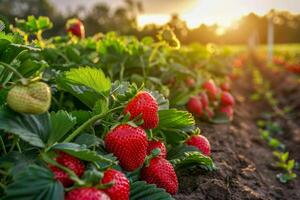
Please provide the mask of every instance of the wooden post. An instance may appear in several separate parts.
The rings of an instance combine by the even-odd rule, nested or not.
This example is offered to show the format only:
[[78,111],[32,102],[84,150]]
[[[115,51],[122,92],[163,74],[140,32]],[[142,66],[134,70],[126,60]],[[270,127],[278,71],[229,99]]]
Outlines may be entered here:
[[274,37],[274,30],[273,17],[271,16],[269,16],[268,25],[268,34],[267,38],[268,42],[268,64],[271,64],[273,60],[273,53]]

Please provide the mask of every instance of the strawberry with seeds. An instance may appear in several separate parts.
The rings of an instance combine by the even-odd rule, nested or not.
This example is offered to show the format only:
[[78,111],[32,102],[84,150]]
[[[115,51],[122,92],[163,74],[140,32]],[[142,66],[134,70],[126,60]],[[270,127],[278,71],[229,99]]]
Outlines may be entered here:
[[144,122],[141,126],[142,128],[147,129],[152,129],[157,127],[159,121],[158,114],[158,104],[156,100],[150,93],[145,91],[141,91],[136,94],[134,98],[130,101],[129,102],[125,108],[124,112],[125,114],[130,113],[130,119],[133,119],[141,115],[142,118]]
[[90,187],[85,187],[83,188],[77,188],[72,190],[66,194],[65,199],[66,200],[111,200],[111,198],[106,194],[102,191],[97,189],[98,188]]
[[211,149],[210,144],[206,137],[202,135],[194,135],[189,138],[188,139],[186,142],[187,145],[195,146],[197,148],[205,155],[208,156],[210,156],[211,152]]
[[130,186],[129,181],[123,173],[114,169],[110,169],[106,171],[105,170],[104,176],[101,182],[104,184],[106,184],[112,182],[115,184],[111,187],[103,190],[105,192],[110,196],[111,200],[129,200]]
[[[68,168],[74,172],[78,177],[81,177],[83,175],[85,168],[85,166],[83,162],[76,158],[70,155],[63,152],[59,152],[59,154],[56,158],[57,163],[58,163]],[[64,187],[68,187],[72,185],[74,183],[73,180],[71,180],[69,176],[66,172],[59,168],[55,166],[49,165],[49,167],[54,174],[55,174],[55,178],[61,182],[64,186]]]
[[118,159],[121,167],[128,171],[132,171],[138,168],[143,164],[145,159],[147,155],[147,148],[148,144],[147,140],[147,136],[145,132],[142,128],[138,127],[134,127],[130,125],[126,124],[121,124],[123,125],[119,125],[108,133],[105,138],[105,146],[107,150],[115,155]]
[[173,194],[173,195],[177,193],[178,189],[178,180],[175,171],[173,167],[169,161],[161,157],[151,158],[149,165],[144,167],[141,172],[141,176],[143,180],[150,184],[156,184],[157,187],[165,189],[168,193]]
[[167,152],[166,147],[164,143],[160,141],[153,141],[155,140],[151,141],[148,142],[147,155],[150,155],[153,150],[157,148],[160,149],[160,153],[159,153],[158,157],[166,158],[167,154]]

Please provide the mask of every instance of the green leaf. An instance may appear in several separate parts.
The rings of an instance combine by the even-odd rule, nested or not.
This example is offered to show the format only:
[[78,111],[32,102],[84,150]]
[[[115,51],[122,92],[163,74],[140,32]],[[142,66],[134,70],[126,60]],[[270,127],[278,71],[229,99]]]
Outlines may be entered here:
[[81,145],[73,143],[61,143],[53,146],[52,147],[52,148],[50,149],[63,151],[69,154],[82,160],[93,162],[91,161],[98,161],[113,164],[116,162],[107,158],[103,156],[98,154],[97,152],[89,150],[86,146],[87,145]]
[[26,169],[16,174],[13,178],[13,183],[8,186],[5,191],[6,195],[2,200],[43,200],[41,199],[48,200],[55,200],[64,199],[64,189],[61,183],[54,179],[54,174],[48,169],[40,166],[34,165],[29,165]]
[[104,113],[107,111],[108,111],[109,107],[108,106],[108,101],[107,103],[106,99],[101,99],[97,101],[94,106],[93,110],[93,114],[95,115],[99,114]]
[[293,170],[293,169],[295,165],[295,160],[289,160],[287,164],[287,170]]
[[161,94],[157,91],[150,91],[152,96],[157,100],[159,106],[159,110],[165,110],[169,109],[169,103],[168,99],[167,99]]
[[76,119],[77,124],[82,124],[92,117],[93,116],[92,112],[88,111],[80,110],[75,110],[77,111],[73,111],[72,110],[71,115],[75,117]]
[[198,148],[194,147],[196,146],[185,145],[187,144],[182,144],[177,146],[176,146],[172,148],[168,151],[167,158],[169,160],[177,159],[182,157],[184,156],[186,152],[193,152],[198,151]]
[[159,122],[158,129],[173,129],[188,130],[195,125],[195,121],[191,113],[190,113],[186,111],[182,111],[174,109],[169,109],[171,110],[161,110],[157,113],[159,113]]
[[56,142],[59,142],[65,135],[67,133],[75,126],[76,122],[76,118],[72,116],[72,115],[65,111],[59,110],[61,111],[55,112],[57,113],[52,112],[51,115],[51,129],[48,141],[48,144],[52,144]]
[[157,128],[153,130],[154,134],[163,136],[165,138],[167,143],[173,145],[177,145],[187,138],[187,136],[186,132],[190,132],[194,130],[195,121],[193,117],[189,112],[177,110],[175,109],[171,109],[169,110],[161,110],[157,113],[159,113],[159,124]]
[[94,135],[85,133],[83,134],[81,134],[76,138],[75,143],[79,144],[80,145],[85,145],[89,148],[95,146],[97,146],[101,144],[104,144],[103,140]]
[[177,159],[170,160],[170,163],[177,169],[181,168],[184,169],[191,167],[198,166],[206,170],[211,171],[215,169],[216,168],[211,158],[202,154],[202,153],[198,151],[193,151],[195,152],[185,152],[183,156]]
[[111,87],[111,83],[109,79],[105,77],[104,73],[99,69],[88,67],[79,67],[81,68],[72,69],[71,71],[65,72],[64,76],[58,77],[58,82],[60,87],[74,95],[76,97],[90,108],[92,109],[97,101],[102,98],[107,98]]
[[275,149],[279,147],[281,145],[280,141],[275,138],[271,138],[268,143],[269,145],[270,146]]
[[45,147],[45,142],[47,141],[50,128],[50,118],[49,113],[47,113],[40,115],[31,115],[19,114],[14,112],[9,109],[4,107],[0,109],[0,129],[18,136],[23,140],[34,146],[39,147]]
[[82,67],[75,69],[71,69],[70,71],[65,73],[66,79],[68,81],[74,84],[87,86],[88,87],[99,93],[107,92],[109,91],[111,87],[111,83],[109,79],[105,77],[105,75],[102,70],[94,68],[88,67]]
[[174,200],[174,198],[172,198],[170,194],[167,193],[164,189],[158,188],[153,184],[148,184],[144,181],[139,181],[132,183],[130,187],[130,200]]

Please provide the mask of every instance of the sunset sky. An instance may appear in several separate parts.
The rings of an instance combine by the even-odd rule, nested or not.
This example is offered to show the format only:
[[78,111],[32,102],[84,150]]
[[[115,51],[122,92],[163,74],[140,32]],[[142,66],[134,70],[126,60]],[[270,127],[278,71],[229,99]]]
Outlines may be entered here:
[[[144,12],[138,18],[139,25],[142,26],[148,23],[152,23],[163,24],[170,19],[170,14],[178,13],[182,19],[186,20],[189,27],[197,27],[200,23],[212,24],[216,23],[222,26],[226,27],[236,20],[240,17],[249,13],[254,12],[260,15],[267,13],[270,9],[287,10],[294,13],[300,13],[300,0],[142,0],[144,7]],[[89,9],[94,5],[99,2],[105,3],[110,6],[115,7],[122,5],[123,1],[121,0],[49,0],[62,11],[65,11],[69,9],[74,9],[78,6],[81,5]]]

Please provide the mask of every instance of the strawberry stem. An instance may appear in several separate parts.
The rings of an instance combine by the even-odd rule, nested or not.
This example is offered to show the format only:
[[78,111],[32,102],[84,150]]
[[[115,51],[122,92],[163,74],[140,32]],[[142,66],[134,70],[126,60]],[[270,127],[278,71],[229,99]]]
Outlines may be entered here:
[[18,72],[15,68],[8,64],[3,62],[0,62],[0,65],[4,66],[5,68],[10,70],[11,71],[20,78],[21,83],[24,85],[26,85],[28,81],[27,80],[27,79],[23,77],[23,75]]
[[70,142],[73,139],[80,133],[85,129],[93,124],[98,120],[104,117],[108,114],[112,112],[120,109],[124,107],[122,106],[118,106],[120,107],[117,107],[107,111],[107,112],[102,113],[94,116],[88,120],[80,126],[67,137],[63,142],[64,143]]

